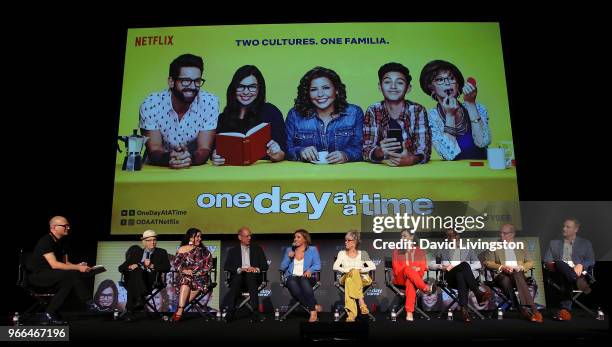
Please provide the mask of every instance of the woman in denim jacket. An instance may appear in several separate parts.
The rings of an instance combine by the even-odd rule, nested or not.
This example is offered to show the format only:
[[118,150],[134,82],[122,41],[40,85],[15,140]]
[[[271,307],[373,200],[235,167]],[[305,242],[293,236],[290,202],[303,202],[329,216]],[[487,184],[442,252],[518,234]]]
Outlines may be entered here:
[[[361,160],[361,149],[363,122],[363,110],[358,106],[346,102],[346,88],[335,71],[321,67],[315,67],[303,76],[298,87],[298,94],[295,100],[295,105],[289,112],[286,119],[288,159],[295,161],[304,161],[334,164]],[[328,152],[325,158],[319,158],[319,152]]]

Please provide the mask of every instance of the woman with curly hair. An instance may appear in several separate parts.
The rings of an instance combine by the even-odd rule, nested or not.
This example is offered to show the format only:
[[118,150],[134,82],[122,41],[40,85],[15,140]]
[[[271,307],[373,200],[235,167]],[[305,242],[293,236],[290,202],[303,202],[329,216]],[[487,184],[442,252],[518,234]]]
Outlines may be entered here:
[[[289,160],[334,164],[361,160],[361,150],[363,119],[363,112],[361,108],[346,101],[346,89],[337,73],[333,70],[321,67],[315,67],[309,71],[301,78],[298,88],[298,94],[295,100],[295,105],[289,112],[286,119],[287,137],[287,155]],[[319,152],[328,152],[325,157],[319,159]]]

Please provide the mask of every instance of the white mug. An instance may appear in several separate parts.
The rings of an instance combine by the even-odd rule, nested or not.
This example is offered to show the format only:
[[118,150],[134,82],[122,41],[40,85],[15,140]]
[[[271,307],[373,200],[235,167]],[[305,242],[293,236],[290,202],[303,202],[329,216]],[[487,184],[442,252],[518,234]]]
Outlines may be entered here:
[[504,148],[487,148],[487,157],[490,169],[497,170],[501,170],[506,169],[505,152]]
[[318,158],[319,162],[322,162],[327,163],[327,159],[326,158],[328,154],[328,151],[322,151],[318,152]]

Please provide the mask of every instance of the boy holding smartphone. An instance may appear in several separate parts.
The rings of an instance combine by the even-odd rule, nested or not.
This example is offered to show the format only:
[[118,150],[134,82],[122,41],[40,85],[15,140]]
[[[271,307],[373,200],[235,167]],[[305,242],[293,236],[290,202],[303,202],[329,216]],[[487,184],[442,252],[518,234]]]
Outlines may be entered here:
[[426,109],[421,105],[404,98],[411,90],[411,77],[408,69],[401,64],[392,62],[381,66],[378,72],[379,82],[378,86],[385,100],[369,106],[364,116],[363,141],[362,153],[364,160],[376,163],[384,163],[390,166],[409,166],[428,162],[431,154],[431,131],[429,127]]

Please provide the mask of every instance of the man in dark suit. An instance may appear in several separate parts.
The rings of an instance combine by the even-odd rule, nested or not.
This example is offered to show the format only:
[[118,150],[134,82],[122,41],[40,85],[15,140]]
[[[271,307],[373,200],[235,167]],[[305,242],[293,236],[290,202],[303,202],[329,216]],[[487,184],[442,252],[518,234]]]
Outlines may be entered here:
[[144,248],[134,245],[127,250],[125,262],[119,266],[119,272],[123,273],[127,292],[126,314],[125,319],[129,321],[133,320],[133,312],[144,308],[145,303],[144,299],[146,294],[150,292],[156,280],[160,280],[163,275],[170,270],[170,264],[167,253],[164,249],[156,248],[157,236],[154,230],[146,230],[141,238]]
[[561,307],[559,311],[554,317],[557,320],[566,321],[571,319],[572,298],[571,297],[574,286],[581,290],[586,294],[591,294],[591,289],[584,275],[591,274],[595,261],[593,248],[591,242],[583,238],[576,236],[580,226],[579,221],[573,218],[569,218],[564,221],[563,230],[563,240],[551,240],[544,257],[544,261],[548,270],[556,283],[560,284],[562,288]]
[[256,245],[251,244],[252,235],[250,229],[246,227],[241,227],[238,232],[238,238],[241,244],[228,250],[224,270],[230,272],[232,276],[230,285],[230,289],[225,299],[227,307],[226,321],[231,321],[235,310],[236,300],[241,294],[243,286],[247,288],[250,295],[250,299],[249,303],[254,310],[251,322],[260,322],[265,319],[258,311],[258,294],[257,289],[263,280],[260,272],[269,270],[267,260],[262,248]]

